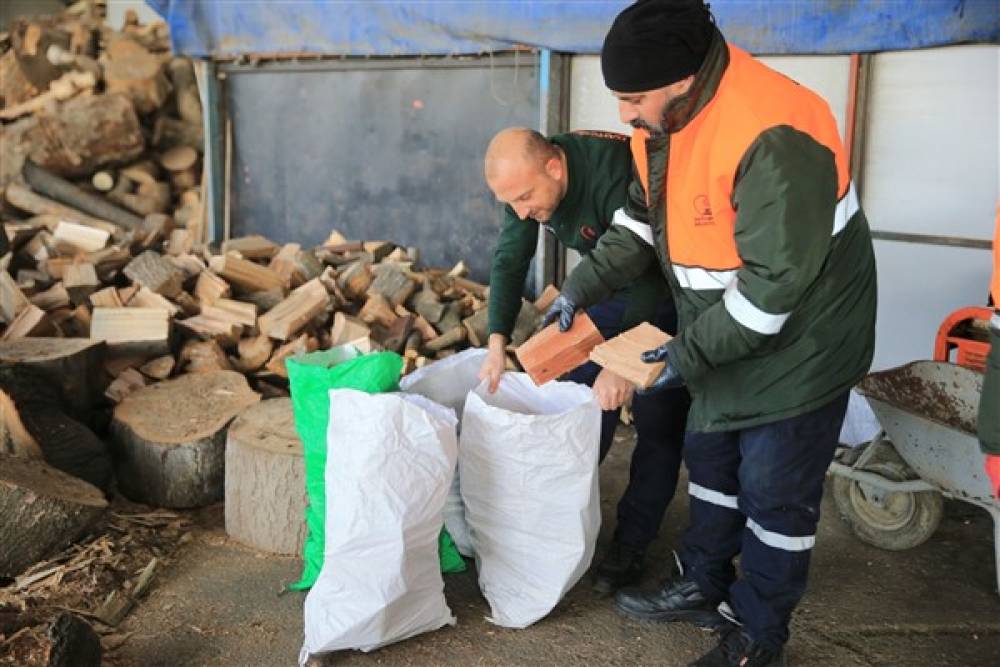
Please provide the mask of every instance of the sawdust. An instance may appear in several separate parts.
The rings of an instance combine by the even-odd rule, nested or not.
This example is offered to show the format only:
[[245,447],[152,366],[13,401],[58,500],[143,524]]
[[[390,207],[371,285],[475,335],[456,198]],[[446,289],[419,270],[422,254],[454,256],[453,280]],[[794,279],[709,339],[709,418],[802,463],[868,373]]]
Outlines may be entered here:
[[0,667],[44,667],[48,661],[49,642],[46,636],[48,628],[60,613],[70,611],[87,620],[100,635],[105,655],[103,664],[112,667],[118,664],[113,653],[128,639],[126,635],[96,618],[102,605],[113,592],[119,594],[125,586],[132,585],[154,558],[161,563],[168,560],[179,545],[188,540],[190,522],[185,516],[165,510],[157,510],[118,499],[89,538],[68,548],[53,558],[36,564],[13,580],[0,581]]

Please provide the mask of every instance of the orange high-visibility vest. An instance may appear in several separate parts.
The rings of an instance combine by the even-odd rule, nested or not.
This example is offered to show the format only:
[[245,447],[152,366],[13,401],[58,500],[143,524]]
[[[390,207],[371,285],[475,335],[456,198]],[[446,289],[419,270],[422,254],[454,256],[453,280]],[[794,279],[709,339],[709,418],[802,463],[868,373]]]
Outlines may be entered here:
[[[730,60],[712,100],[680,131],[671,134],[666,189],[667,242],[671,264],[720,271],[738,269],[742,264],[734,238],[736,214],[732,201],[737,169],[748,148],[768,128],[787,125],[803,132],[831,150],[835,159],[838,177],[838,200],[846,195],[850,184],[847,160],[836,123],[827,103],[815,93],[758,62],[738,47],[728,45]],[[647,131],[638,129],[633,132],[631,146],[638,173],[648,197],[649,190],[646,147]]]

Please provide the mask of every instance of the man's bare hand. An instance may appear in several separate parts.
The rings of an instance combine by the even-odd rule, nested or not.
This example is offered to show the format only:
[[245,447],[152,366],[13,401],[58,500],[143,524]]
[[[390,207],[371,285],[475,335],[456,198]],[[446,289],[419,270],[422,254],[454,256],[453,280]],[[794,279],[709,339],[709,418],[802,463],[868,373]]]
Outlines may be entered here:
[[498,334],[491,334],[488,345],[488,353],[481,367],[478,375],[479,379],[488,381],[488,392],[491,394],[496,392],[501,376],[505,372],[506,362],[506,353],[505,351],[506,339]]
[[618,409],[630,399],[634,391],[634,386],[627,380],[607,369],[602,369],[595,380],[592,390],[602,410],[611,410]]

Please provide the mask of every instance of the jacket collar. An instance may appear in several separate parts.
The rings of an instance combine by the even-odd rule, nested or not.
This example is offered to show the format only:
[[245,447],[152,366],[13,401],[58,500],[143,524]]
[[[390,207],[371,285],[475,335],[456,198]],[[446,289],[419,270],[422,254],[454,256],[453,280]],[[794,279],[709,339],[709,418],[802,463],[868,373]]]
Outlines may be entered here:
[[723,75],[729,64],[729,49],[721,33],[716,29],[704,61],[695,76],[694,82],[687,93],[674,99],[667,107],[664,114],[664,125],[669,133],[675,133],[681,130],[706,107],[716,93]]

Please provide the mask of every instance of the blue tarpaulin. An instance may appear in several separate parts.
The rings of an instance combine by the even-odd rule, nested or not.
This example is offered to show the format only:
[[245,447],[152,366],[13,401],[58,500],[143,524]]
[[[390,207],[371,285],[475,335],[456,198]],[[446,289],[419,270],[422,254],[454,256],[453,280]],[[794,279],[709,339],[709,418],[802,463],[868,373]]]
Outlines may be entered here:
[[[619,0],[537,0],[533,1],[437,0],[145,0],[169,22],[174,51],[196,57],[228,57],[251,53],[314,53],[332,55],[379,56],[474,54],[522,45],[572,53],[598,53],[605,34],[615,15],[630,2]],[[710,4],[726,39],[756,54],[811,54],[865,52],[910,49],[969,42],[1000,42],[1000,0],[715,0]]]

